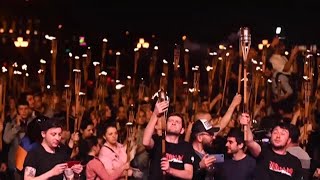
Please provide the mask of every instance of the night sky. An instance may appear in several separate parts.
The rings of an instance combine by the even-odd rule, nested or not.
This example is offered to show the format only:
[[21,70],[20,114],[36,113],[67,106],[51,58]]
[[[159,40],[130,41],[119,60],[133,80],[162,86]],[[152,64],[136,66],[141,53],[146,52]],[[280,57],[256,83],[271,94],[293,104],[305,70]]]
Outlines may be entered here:
[[[152,45],[159,45],[159,59],[172,59],[174,43],[182,43],[181,37],[185,34],[192,43],[204,45],[200,47],[217,47],[222,42],[238,44],[237,39],[231,35],[236,35],[240,27],[246,26],[250,28],[252,36],[252,46],[257,48],[257,44],[263,39],[272,39],[275,35],[276,26],[281,26],[283,34],[286,38],[285,42],[289,44],[288,49],[294,44],[303,45],[319,44],[320,32],[319,20],[320,16],[320,10],[314,3],[308,0],[302,1],[254,1],[214,1],[198,3],[172,1],[171,3],[160,1],[153,1],[145,4],[139,1],[132,1],[124,3],[115,3],[108,0],[88,0],[0,0],[0,20],[3,16],[8,19],[32,18],[40,19],[40,31],[54,36],[58,34],[58,39],[62,40],[58,56],[60,67],[64,66],[67,49],[71,48],[72,53],[78,55],[85,53],[85,48],[79,48],[78,37],[85,36],[88,44],[92,49],[93,60],[101,60],[101,40],[106,37],[108,41],[108,48],[122,52],[121,77],[125,77],[132,72],[133,62],[133,50],[139,38],[143,37]],[[50,59],[49,46],[42,45],[41,50],[44,54],[37,53],[32,55],[26,55],[22,52],[16,50],[12,52],[7,48],[0,48],[2,60],[12,59],[24,62],[37,63],[40,58]],[[141,77],[147,77],[147,63],[140,63],[138,69],[142,69],[140,73]],[[190,63],[199,65],[199,59],[203,59],[204,53],[199,56],[194,52]],[[58,79],[66,78],[66,72],[60,72]],[[111,66],[115,64],[113,57],[106,61]],[[149,60],[147,54],[141,62]],[[207,62],[201,60],[202,66],[206,66]],[[62,29],[58,29],[58,24],[62,24]],[[66,67],[59,70],[67,71]],[[127,30],[130,35],[124,35]],[[12,49],[15,49],[12,42]],[[153,34],[156,38],[151,38]],[[203,48],[205,53],[207,48]]]
[[93,38],[104,36],[116,39],[127,30],[132,34],[139,36],[150,36],[154,34],[161,38],[173,41],[185,34],[193,40],[208,43],[217,43],[226,39],[229,35],[238,31],[241,26],[247,26],[251,29],[253,42],[266,38],[271,39],[274,35],[276,26],[281,26],[289,42],[299,44],[316,43],[320,37],[320,27],[318,23],[320,12],[313,1],[261,1],[257,2],[243,1],[216,1],[197,3],[173,1],[171,3],[158,1],[143,3],[139,1],[132,1],[124,3],[115,3],[111,1],[57,0],[30,0],[26,1],[18,0],[1,0],[0,9],[0,15],[4,14],[13,16],[18,15],[31,16],[40,18],[42,29],[49,32],[55,30],[59,24],[63,24],[66,35],[77,33]]

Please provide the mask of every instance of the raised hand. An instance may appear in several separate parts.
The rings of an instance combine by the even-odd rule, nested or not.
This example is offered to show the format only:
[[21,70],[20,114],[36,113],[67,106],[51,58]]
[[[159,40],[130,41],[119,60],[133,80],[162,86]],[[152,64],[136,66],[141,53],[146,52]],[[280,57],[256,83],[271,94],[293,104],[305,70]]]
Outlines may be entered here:
[[79,132],[74,132],[71,136],[71,140],[74,142],[78,142],[80,139]]
[[299,50],[298,46],[294,46],[291,50],[291,54],[292,56],[296,56],[299,52]]
[[243,125],[250,125],[250,117],[248,113],[242,113],[241,117],[240,118],[240,124]]
[[207,169],[211,166],[213,165],[213,164],[216,160],[217,159],[213,156],[209,156],[207,153],[201,160],[199,164],[200,168],[203,168]]
[[154,113],[158,116],[162,114],[163,112],[167,111],[167,110],[169,106],[169,101],[163,101],[161,102],[157,102],[154,109]]
[[233,99],[232,101],[232,105],[237,106],[241,103],[242,99],[242,98],[241,94],[236,94]]

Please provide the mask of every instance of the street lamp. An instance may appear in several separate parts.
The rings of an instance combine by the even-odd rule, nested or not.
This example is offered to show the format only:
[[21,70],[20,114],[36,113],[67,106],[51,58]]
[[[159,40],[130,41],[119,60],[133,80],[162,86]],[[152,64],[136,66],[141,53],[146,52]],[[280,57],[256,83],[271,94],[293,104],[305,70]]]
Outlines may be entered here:
[[28,47],[29,43],[28,41],[24,41],[23,38],[24,37],[18,37],[16,41],[14,41],[15,47]]
[[144,38],[140,38],[138,44],[137,42],[137,47],[135,47],[139,49],[142,48],[148,49],[149,47],[149,43],[144,40]]

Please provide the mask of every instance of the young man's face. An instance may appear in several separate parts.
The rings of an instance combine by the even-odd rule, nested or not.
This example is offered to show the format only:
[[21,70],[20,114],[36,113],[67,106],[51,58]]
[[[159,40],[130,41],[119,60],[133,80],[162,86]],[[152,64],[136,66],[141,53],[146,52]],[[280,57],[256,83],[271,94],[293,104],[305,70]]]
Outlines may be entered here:
[[199,139],[200,142],[201,140],[201,144],[205,147],[206,145],[207,147],[211,146],[214,139],[215,139],[214,136],[215,135],[210,134],[207,132],[202,132],[197,135]]
[[124,107],[119,107],[118,112],[118,118],[121,119],[126,119],[126,112]]
[[136,123],[139,125],[141,125],[145,124],[146,120],[146,116],[144,112],[143,111],[139,111],[137,114]]
[[90,137],[93,136],[94,131],[92,130],[94,130],[94,126],[91,124],[87,126],[86,129],[82,130],[82,138],[85,139]]
[[183,134],[184,131],[182,119],[178,116],[170,116],[167,121],[167,133],[175,134],[178,135]]
[[105,112],[104,117],[107,119],[111,117],[112,116],[110,107],[109,106],[105,106]]
[[238,152],[240,149],[241,151],[241,149],[243,145],[242,143],[240,144],[237,143],[235,137],[229,137],[228,136],[226,145],[227,151],[227,153],[230,154],[234,154]]
[[18,108],[18,114],[24,119],[26,119],[28,117],[29,111],[29,106],[27,105],[19,105]]
[[210,104],[206,101],[205,101],[201,103],[201,109],[204,111],[209,112],[209,106]]
[[42,106],[42,98],[39,96],[35,96],[34,99],[34,108],[36,109],[40,109]]
[[26,99],[29,105],[29,106],[31,109],[34,108],[34,96],[32,95],[27,95]]
[[274,128],[271,135],[271,143],[273,147],[273,148],[278,149],[283,149],[288,145],[286,144],[290,143],[289,132],[287,129],[282,129],[282,128],[278,126]]
[[56,128],[51,128],[46,131],[42,131],[42,134],[43,140],[49,147],[54,148],[58,147],[58,146],[60,143],[62,135],[62,128],[58,127]]

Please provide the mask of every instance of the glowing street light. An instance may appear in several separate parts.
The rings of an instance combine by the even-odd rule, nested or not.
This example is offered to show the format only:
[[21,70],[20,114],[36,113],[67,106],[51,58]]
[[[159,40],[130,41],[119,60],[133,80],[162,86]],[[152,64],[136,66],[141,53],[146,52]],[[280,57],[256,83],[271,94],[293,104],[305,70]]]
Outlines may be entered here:
[[28,41],[24,41],[23,38],[24,37],[18,37],[16,41],[14,41],[15,48],[16,47],[28,47],[29,43]]
[[150,45],[149,43],[144,40],[144,38],[140,38],[138,44],[137,42],[137,47],[136,48],[140,49],[141,48],[148,49]]

